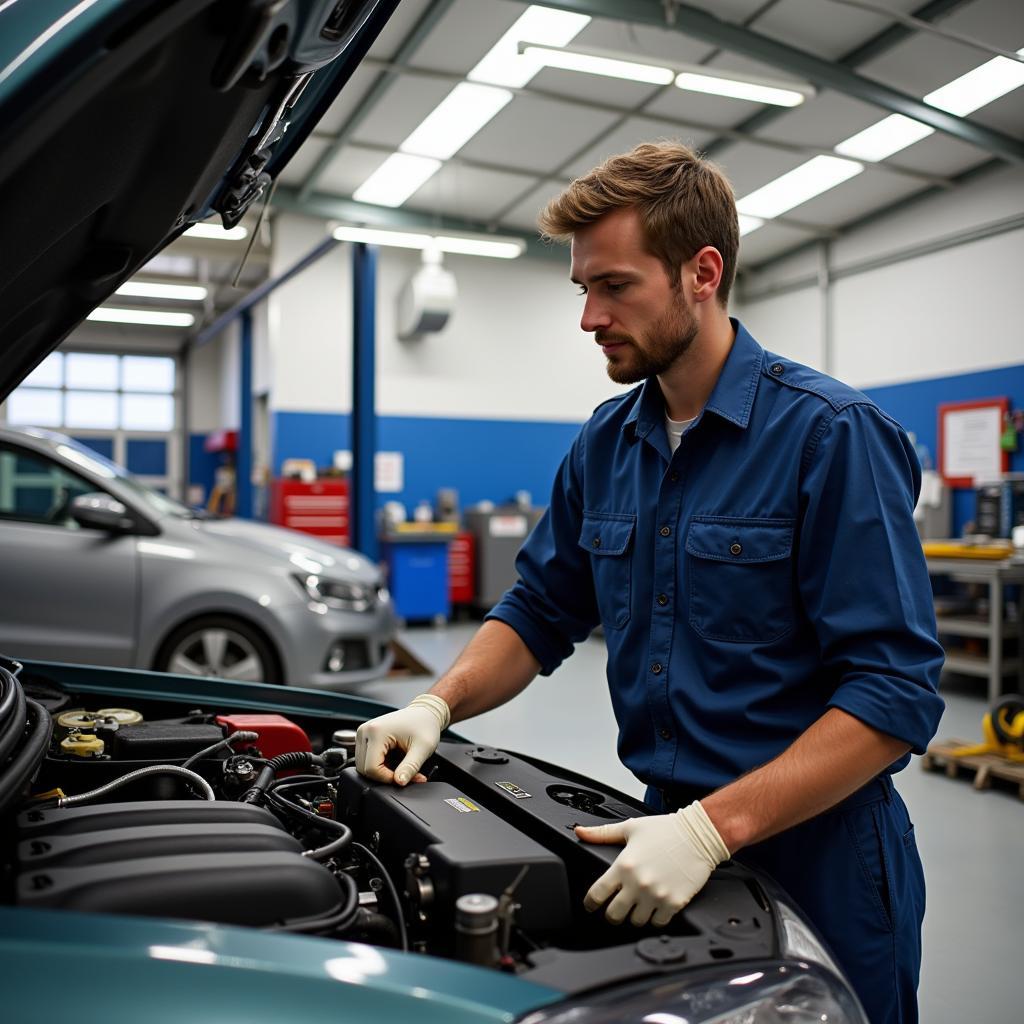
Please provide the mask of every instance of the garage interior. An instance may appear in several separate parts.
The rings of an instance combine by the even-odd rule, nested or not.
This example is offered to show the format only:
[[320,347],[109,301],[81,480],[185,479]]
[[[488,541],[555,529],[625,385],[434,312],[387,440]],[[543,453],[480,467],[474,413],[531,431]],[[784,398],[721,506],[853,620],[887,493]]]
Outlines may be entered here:
[[[542,7],[504,0],[404,0],[352,78],[263,202],[229,232],[211,221],[182,235],[96,311],[0,407],[0,425],[61,430],[172,498],[213,513],[273,523],[355,549],[384,566],[401,625],[392,672],[350,690],[396,707],[428,689],[469,640],[482,616],[515,579],[514,554],[543,509],[561,458],[594,407],[619,391],[579,323],[581,300],[569,280],[567,250],[539,239],[535,217],[547,201],[602,160],[647,140],[678,139],[715,160],[737,193],[742,240],[731,311],[767,349],[856,386],[911,433],[926,478],[917,521],[929,558],[946,661],[940,692],[947,705],[936,741],[978,742],[984,715],[1003,694],[1024,693],[1024,342],[1024,101],[1024,6],[1016,0],[667,0],[571,0]],[[918,757],[896,779],[914,820],[929,887],[920,999],[922,1021],[1013,1020],[1020,1017],[1018,927],[1012,924],[1024,845],[1024,780],[976,792],[967,777],[923,770]],[[618,762],[599,632],[555,672],[507,705],[457,729],[474,740],[553,760],[640,797],[644,788]],[[984,444],[958,454],[954,441],[970,413],[999,428]]]

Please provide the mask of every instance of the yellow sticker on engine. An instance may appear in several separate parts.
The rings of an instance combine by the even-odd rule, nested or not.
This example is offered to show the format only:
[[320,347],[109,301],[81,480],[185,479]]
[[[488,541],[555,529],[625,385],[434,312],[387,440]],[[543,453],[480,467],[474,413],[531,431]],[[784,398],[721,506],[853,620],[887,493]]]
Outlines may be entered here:
[[462,813],[477,812],[481,809],[475,805],[465,797],[460,797],[456,798],[448,798],[443,801]]

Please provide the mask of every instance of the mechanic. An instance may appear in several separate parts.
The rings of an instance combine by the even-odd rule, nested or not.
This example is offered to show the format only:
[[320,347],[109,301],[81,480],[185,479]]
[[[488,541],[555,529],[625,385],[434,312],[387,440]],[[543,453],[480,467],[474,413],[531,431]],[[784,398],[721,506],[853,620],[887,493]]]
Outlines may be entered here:
[[[578,435],[556,476],[549,507],[517,558],[519,581],[506,593],[448,673],[407,707],[359,728],[356,765],[367,777],[404,785],[415,779],[446,725],[495,708],[559,665],[599,622],[605,627],[610,693],[619,728],[619,757],[647,787],[652,816],[576,830],[584,842],[626,845],[585,897],[614,923],[663,926],[703,887],[714,867],[731,856],[768,872],[795,898],[829,943],[874,1022],[916,1022],[924,880],[908,813],[890,779],[932,738],[944,705],[936,691],[943,655],[936,638],[930,583],[912,515],[920,484],[920,466],[904,430],[861,393],[804,365],[767,353],[726,309],[738,250],[738,217],[731,187],[717,168],[680,144],[658,143],[612,158],[573,183],[542,212],[539,225],[554,240],[571,240],[571,278],[585,297],[581,326],[601,346],[612,381],[641,385],[600,405]],[[384,759],[396,747],[406,754],[393,773]]]

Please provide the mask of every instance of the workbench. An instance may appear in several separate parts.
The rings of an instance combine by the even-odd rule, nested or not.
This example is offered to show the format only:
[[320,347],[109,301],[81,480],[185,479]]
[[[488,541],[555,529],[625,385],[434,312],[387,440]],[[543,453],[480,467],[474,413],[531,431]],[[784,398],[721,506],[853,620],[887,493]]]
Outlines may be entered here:
[[[968,637],[981,638],[987,640],[987,656],[947,650],[945,669],[988,679],[988,701],[993,704],[1002,694],[1004,677],[1015,675],[1017,692],[1024,693],[1024,617],[1020,612],[1021,600],[1017,601],[1017,613],[1014,619],[1006,617],[1005,592],[1007,586],[1024,585],[1024,562],[1006,558],[1001,560],[940,557],[926,557],[928,572],[932,577],[945,576],[957,582],[982,584],[988,586],[988,615],[937,614],[938,633],[941,637]],[[1006,657],[1003,642],[1016,633],[1018,648],[1014,657]]]

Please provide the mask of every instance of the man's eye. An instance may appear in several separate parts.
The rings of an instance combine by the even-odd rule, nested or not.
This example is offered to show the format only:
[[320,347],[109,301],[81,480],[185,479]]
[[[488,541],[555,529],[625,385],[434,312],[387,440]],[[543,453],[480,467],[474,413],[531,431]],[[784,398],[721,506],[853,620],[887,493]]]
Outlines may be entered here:
[[581,296],[585,296],[587,293],[587,287],[580,285],[577,295]]
[[628,282],[620,282],[616,283],[608,282],[606,286],[608,291],[613,293],[617,293],[623,290],[627,286]]

